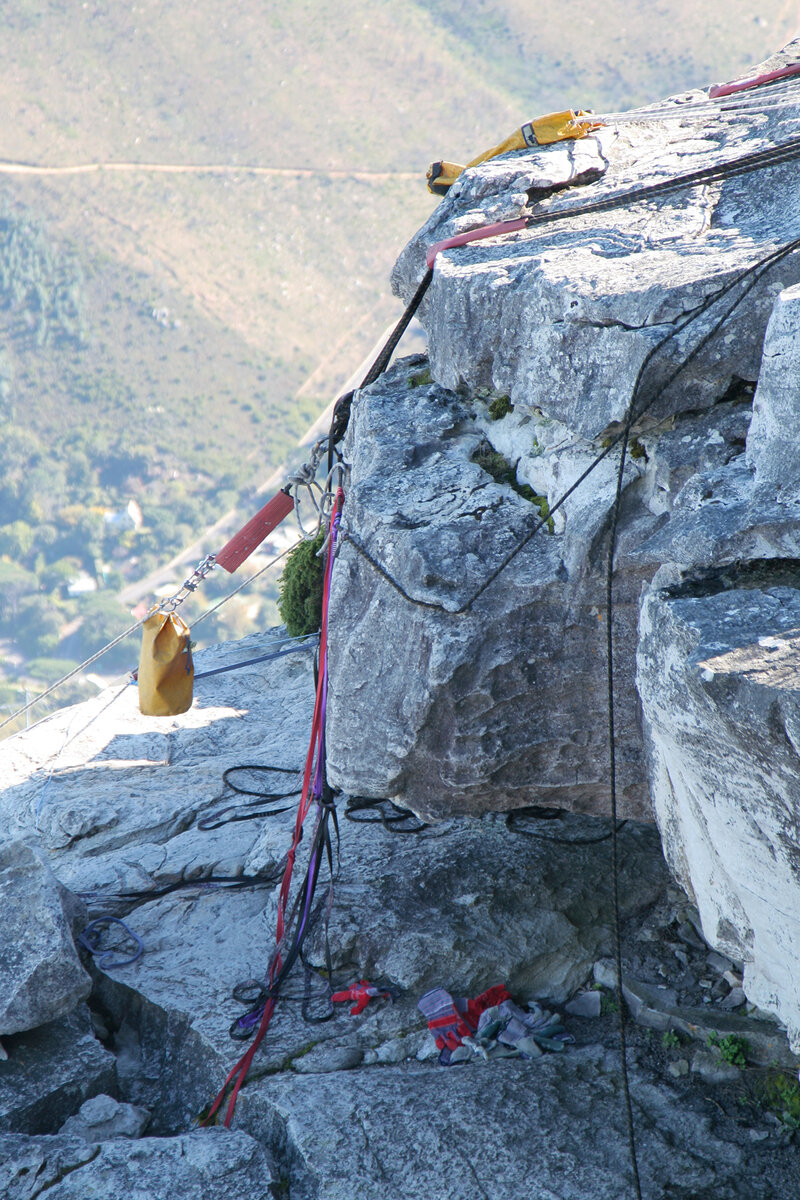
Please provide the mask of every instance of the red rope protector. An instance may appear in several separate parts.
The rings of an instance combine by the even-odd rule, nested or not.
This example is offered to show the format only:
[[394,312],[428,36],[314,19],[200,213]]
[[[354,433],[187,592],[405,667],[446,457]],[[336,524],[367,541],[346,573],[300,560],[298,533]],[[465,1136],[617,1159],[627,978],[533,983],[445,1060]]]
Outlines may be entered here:
[[745,90],[751,89],[766,83],[790,76],[800,74],[800,63],[795,63],[783,68],[745,79],[711,86],[708,91],[708,96],[712,99],[724,97]]
[[462,234],[455,235],[431,246],[427,251],[426,262],[428,269],[432,268],[436,257],[440,251],[465,245],[475,241],[508,233],[523,229],[527,226],[527,218],[523,217],[512,220],[494,223]]
[[240,530],[236,533],[216,555],[216,564],[230,573],[235,572],[238,568],[261,543],[285,518],[293,509],[294,503],[290,493],[281,490]]
[[[327,684],[327,640],[328,604],[333,563],[333,555],[330,551],[326,567],[319,649],[318,681],[310,742],[304,771],[303,784],[293,835],[279,895],[276,928],[276,947],[268,973],[268,985],[274,984],[282,967],[281,948],[285,932],[286,914],[294,865],[303,830],[303,825],[314,798],[311,784],[324,744],[324,713]],[[252,1044],[231,1070],[202,1124],[206,1125],[210,1122],[224,1101],[229,1085],[233,1085],[224,1120],[225,1127],[229,1128],[233,1117],[238,1094],[246,1078],[256,1052],[268,1029],[276,1004],[276,996],[271,996],[266,1003]],[[337,489],[331,516],[331,527],[339,514],[344,498],[343,489]],[[291,507],[292,499],[279,492]]]

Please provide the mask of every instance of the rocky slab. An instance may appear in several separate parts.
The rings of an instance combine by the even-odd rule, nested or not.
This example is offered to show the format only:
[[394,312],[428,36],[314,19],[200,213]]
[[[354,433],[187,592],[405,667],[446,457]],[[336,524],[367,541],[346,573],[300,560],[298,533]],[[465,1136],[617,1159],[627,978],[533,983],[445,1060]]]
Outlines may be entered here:
[[275,1195],[270,1186],[272,1178],[265,1150],[243,1132],[229,1133],[219,1130],[195,1131],[173,1139],[145,1138],[133,1143],[123,1140],[90,1143],[78,1137],[64,1136],[15,1138],[0,1136],[0,1192],[6,1200],[34,1200],[45,1192],[50,1200],[129,1200],[133,1197],[146,1197],[151,1200],[270,1200]]
[[[401,1200],[555,1200],[619,1200],[633,1191],[624,1114],[618,1091],[618,1057],[596,1045],[527,1063],[515,1061],[447,1068],[418,1065],[352,1072],[346,1075],[278,1079],[249,1111],[249,1119],[291,1149],[288,1158],[289,1192],[300,1200],[349,1200],[357,1194]],[[669,1195],[678,1200],[759,1200],[792,1194],[797,1181],[795,1156],[791,1147],[753,1146],[744,1130],[741,1142],[720,1138],[711,1106],[652,1086],[645,1074],[634,1071],[632,1089],[643,1194]]]

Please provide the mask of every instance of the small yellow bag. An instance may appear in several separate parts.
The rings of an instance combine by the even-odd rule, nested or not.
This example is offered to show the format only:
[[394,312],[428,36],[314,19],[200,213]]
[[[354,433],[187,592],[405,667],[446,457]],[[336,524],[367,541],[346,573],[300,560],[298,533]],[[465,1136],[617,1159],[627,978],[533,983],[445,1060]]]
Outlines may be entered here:
[[169,614],[155,613],[143,623],[143,635],[138,676],[139,707],[142,714],[157,716],[177,715],[188,710],[192,705],[194,670],[190,642],[190,629],[175,612]]

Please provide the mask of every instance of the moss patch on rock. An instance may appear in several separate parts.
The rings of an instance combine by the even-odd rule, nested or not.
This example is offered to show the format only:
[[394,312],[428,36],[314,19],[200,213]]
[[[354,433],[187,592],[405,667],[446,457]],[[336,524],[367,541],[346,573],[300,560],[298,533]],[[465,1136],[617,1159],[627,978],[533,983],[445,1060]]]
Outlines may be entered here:
[[537,506],[543,519],[546,519],[548,532],[554,533],[554,523],[550,513],[547,497],[536,494],[529,485],[519,483],[516,476],[515,468],[504,455],[494,449],[488,441],[482,441],[472,456],[472,461],[476,463],[498,483],[508,485],[521,497]]
[[303,541],[290,552],[280,579],[278,605],[281,618],[291,636],[300,636],[313,633],[320,629],[322,617],[322,603],[324,572],[323,560],[317,554],[323,543],[324,537],[322,531],[314,541]]

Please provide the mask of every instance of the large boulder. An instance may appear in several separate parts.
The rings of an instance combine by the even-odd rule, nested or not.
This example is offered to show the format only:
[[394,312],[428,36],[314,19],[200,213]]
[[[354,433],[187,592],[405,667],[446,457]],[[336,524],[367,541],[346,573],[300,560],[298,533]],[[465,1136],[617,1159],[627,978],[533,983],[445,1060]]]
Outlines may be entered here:
[[[494,387],[510,395],[513,403],[541,410],[586,438],[597,438],[612,422],[624,419],[638,374],[652,348],[664,342],[648,378],[651,393],[698,346],[737,293],[726,295],[706,310],[706,302],[777,247],[800,237],[796,161],[700,187],[660,193],[601,212],[537,226],[438,254],[434,276],[420,316],[428,335],[432,377],[444,387]],[[430,246],[453,235],[506,219],[559,211],[658,184],[790,141],[796,137],[800,89],[781,96],[782,106],[766,106],[766,92],[750,97],[751,107],[717,116],[702,92],[685,93],[662,104],[663,120],[652,108],[641,110],[640,120],[612,123],[579,141],[526,149],[464,172],[397,261],[393,280],[395,289],[407,302],[425,271],[425,255]],[[661,416],[712,405],[735,377],[755,380],[775,291],[800,279],[800,256],[794,255],[762,275],[746,299],[684,369],[653,410]],[[797,59],[797,41],[753,71],[777,68]],[[685,333],[678,332],[685,316],[698,314]],[[764,112],[752,108],[764,96]],[[693,115],[692,102],[705,102]]]
[[79,961],[69,922],[77,915],[75,898],[68,893],[33,847],[21,841],[0,843],[0,1036],[36,1028],[74,1010],[79,1002],[86,999],[91,989],[91,980]]
[[[424,360],[405,360],[355,400],[344,453],[351,470],[332,585],[328,749],[330,778],[347,792],[373,797],[390,796],[418,812],[438,816],[539,803],[598,814],[609,812],[605,622],[608,517],[616,489],[617,459],[609,454],[534,537],[546,499],[552,504],[595,462],[603,447],[582,441],[558,422],[522,408],[493,419],[498,407],[485,396],[449,392],[430,381]],[[751,411],[747,396],[642,435],[626,467],[624,502],[619,523],[615,586],[617,783],[620,814],[650,819],[634,664],[640,590],[658,567],[658,557],[639,549],[659,536],[688,478],[741,459]],[[510,482],[496,482],[487,469],[505,455]]]
[[788,567],[773,561],[774,583],[770,585],[770,568],[740,569],[728,580],[653,588],[644,601],[638,678],[648,732],[655,810],[670,867],[697,904],[707,940],[724,953],[744,962],[744,990],[749,999],[785,1022],[795,1051],[800,1053],[800,908],[798,815],[800,811],[800,587],[780,586]]
[[798,471],[797,397],[800,389],[800,309],[796,287],[779,294],[769,324],[745,454],[718,468],[701,470],[686,480],[674,500],[669,521],[636,551],[641,560],[663,563],[643,601],[637,678],[644,714],[654,809],[671,869],[697,903],[707,941],[744,962],[744,991],[750,1000],[778,1015],[788,1028],[795,1049],[800,1048],[800,977],[795,966],[800,958],[800,891],[798,887],[800,787],[800,482]]

